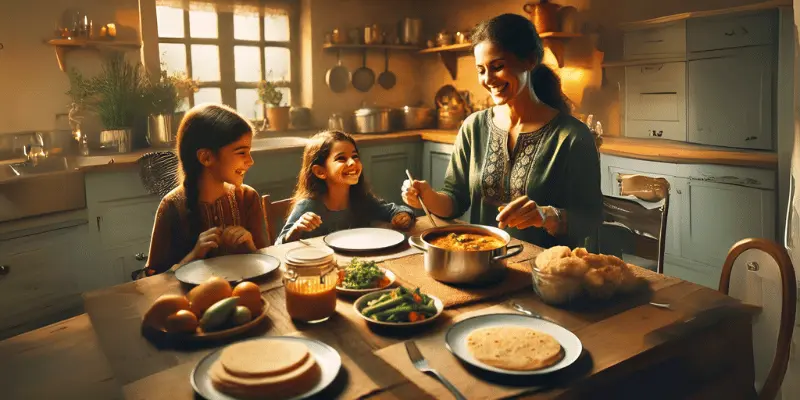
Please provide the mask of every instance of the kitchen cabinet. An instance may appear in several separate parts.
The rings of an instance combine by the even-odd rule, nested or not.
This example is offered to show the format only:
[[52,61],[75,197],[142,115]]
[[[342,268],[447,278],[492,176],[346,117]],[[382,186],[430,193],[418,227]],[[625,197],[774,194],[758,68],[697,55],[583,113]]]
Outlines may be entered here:
[[254,160],[254,164],[248,172],[245,178],[245,183],[257,190],[260,195],[270,194],[272,200],[275,201],[291,197],[295,189],[302,162],[302,147],[284,152],[273,152],[257,153],[253,155]]
[[0,276],[0,340],[5,338],[77,315],[82,312],[82,304],[83,278],[88,275],[86,255],[87,222],[83,220],[64,227],[0,241],[0,263],[3,267],[3,272]]
[[626,118],[625,131],[627,136],[645,138],[652,137],[682,141],[686,141],[686,62],[670,62],[625,67],[625,86]]
[[408,169],[412,176],[420,176],[420,161],[421,145],[418,141],[411,143],[405,143],[363,146],[359,147],[360,155],[363,165],[365,175],[372,189],[376,195],[390,202],[402,204],[401,189],[403,181],[408,179],[404,170]]
[[776,172],[768,170],[714,165],[676,164],[639,160],[601,154],[601,185],[603,193],[609,195],[620,195],[616,177],[621,173],[628,174],[632,173],[665,178],[670,184],[670,202],[665,249],[665,274],[714,288],[718,285],[720,272],[728,251],[739,240],[752,237],[775,240],[776,230],[777,207],[775,194]]
[[770,44],[776,41],[778,22],[777,10],[759,11],[759,12],[691,19],[687,20],[687,48],[689,52],[699,52],[713,50]]
[[429,142],[424,142],[423,147],[422,174],[420,179],[427,181],[436,190],[441,190],[444,186],[444,180],[451,158],[454,146],[452,145]]
[[686,21],[678,21],[673,23],[625,32],[623,38],[623,45],[624,59],[631,60],[653,58],[664,58],[685,56],[686,48]]
[[688,136],[690,142],[731,147],[768,150],[773,148],[772,114],[774,99],[773,85],[775,64],[774,46],[756,46],[752,47],[706,52],[699,55],[692,55],[688,65],[688,124]]

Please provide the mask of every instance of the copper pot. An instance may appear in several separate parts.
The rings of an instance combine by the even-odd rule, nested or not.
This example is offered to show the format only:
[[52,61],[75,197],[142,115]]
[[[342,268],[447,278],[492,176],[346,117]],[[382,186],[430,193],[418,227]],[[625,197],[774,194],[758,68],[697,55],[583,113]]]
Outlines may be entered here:
[[523,10],[530,15],[530,19],[535,26],[538,33],[551,32],[555,32],[559,31],[558,16],[558,11],[561,6],[550,2],[547,0],[541,0],[537,3],[527,3],[523,6]]

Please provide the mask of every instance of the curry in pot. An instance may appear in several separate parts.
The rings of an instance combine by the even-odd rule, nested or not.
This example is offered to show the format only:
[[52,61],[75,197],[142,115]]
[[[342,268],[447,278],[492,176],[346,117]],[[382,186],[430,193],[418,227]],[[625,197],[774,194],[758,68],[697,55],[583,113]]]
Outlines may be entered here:
[[498,249],[506,245],[505,241],[491,235],[476,233],[450,233],[448,234],[426,239],[432,245],[446,250],[465,251],[481,251]]

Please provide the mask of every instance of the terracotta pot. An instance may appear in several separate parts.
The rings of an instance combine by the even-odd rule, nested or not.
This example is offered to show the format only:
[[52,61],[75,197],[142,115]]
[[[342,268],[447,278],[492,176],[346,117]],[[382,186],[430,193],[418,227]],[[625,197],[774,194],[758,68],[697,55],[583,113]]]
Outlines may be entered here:
[[273,107],[267,106],[265,114],[268,122],[269,130],[274,131],[284,131],[289,129],[290,121],[290,107]]
[[549,32],[555,32],[559,31],[558,11],[560,7],[558,4],[551,3],[547,0],[541,0],[537,3],[527,3],[523,6],[523,10],[530,15],[530,19],[534,24],[538,33]]

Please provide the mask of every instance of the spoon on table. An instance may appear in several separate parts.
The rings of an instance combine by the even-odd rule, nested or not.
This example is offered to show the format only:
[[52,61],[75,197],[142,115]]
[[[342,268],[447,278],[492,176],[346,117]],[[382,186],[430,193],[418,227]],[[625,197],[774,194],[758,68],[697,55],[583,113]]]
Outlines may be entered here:
[[513,301],[509,301],[509,305],[517,311],[532,317],[540,319],[557,324],[559,324],[554,320],[537,313],[529,309],[528,309],[512,300]]
[[[426,206],[419,195],[417,195],[417,199],[420,203],[425,213],[428,217],[433,227],[437,227],[437,226],[432,216],[428,210]],[[413,181],[414,180],[408,169],[405,170],[405,171],[409,181]]]

